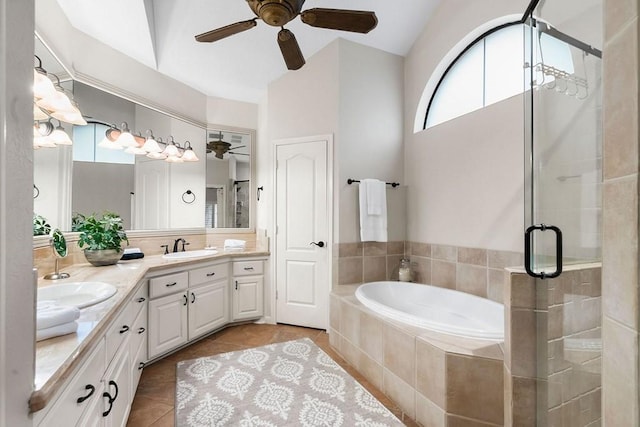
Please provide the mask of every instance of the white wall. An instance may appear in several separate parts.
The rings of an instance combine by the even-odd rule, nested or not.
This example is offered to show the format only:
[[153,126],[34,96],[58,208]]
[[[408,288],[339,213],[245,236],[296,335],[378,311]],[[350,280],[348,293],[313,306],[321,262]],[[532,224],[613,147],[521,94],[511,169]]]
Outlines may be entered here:
[[[403,65],[404,61],[402,57],[340,39],[339,48],[339,141],[337,145],[337,174],[336,185],[339,190],[339,242],[359,242],[358,184],[348,185],[347,179],[375,178],[387,182],[403,182]],[[403,241],[406,236],[406,219],[404,189],[387,186],[388,210],[388,237],[390,241]]]
[[219,125],[227,127],[233,127],[253,129],[257,129],[258,125],[258,105],[251,103],[214,97],[208,97],[206,111],[207,123],[215,125]]
[[463,0],[448,0],[441,4],[427,24],[405,59],[405,180],[408,186],[408,227],[407,232],[408,240],[433,243],[504,250],[523,251],[522,237],[524,224],[523,168],[524,156],[523,148],[524,116],[522,97],[516,97],[415,134],[413,128],[416,111],[426,83],[438,64],[459,41],[488,22],[507,15],[522,16],[528,1],[498,0],[490,2],[470,2]]

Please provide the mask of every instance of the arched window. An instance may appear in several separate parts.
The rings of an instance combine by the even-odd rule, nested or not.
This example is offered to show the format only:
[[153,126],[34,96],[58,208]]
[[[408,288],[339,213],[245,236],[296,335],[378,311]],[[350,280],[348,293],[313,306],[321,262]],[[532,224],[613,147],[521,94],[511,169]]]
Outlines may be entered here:
[[[432,75],[425,91],[430,87],[434,87],[426,108],[422,129],[428,128],[479,109],[521,93],[530,87],[530,73],[523,72],[523,68],[529,66],[531,47],[531,30],[529,26],[520,22],[512,22],[495,27],[485,32],[462,50],[440,75]],[[554,65],[568,73],[573,73],[573,61],[567,44],[543,33],[538,33],[540,49],[536,53],[545,52],[544,63]],[[542,64],[542,58],[537,58],[535,64]],[[430,80],[438,79],[435,85]],[[550,77],[546,77],[547,83]]]

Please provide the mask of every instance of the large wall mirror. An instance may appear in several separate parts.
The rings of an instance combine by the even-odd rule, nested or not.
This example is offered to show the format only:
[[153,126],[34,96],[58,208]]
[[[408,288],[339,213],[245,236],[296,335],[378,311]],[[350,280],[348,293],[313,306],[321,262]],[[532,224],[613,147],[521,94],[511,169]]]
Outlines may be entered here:
[[[55,57],[36,36],[36,54],[47,72],[60,78],[61,84],[73,97],[87,122],[82,126],[51,120],[53,127],[62,127],[73,141],[73,145],[58,145],[54,147],[37,147],[34,153],[34,214],[44,217],[51,226],[66,231],[72,231],[72,219],[75,213],[89,214],[110,211],[120,214],[127,230],[155,230],[185,228],[213,228],[223,230],[252,230],[254,226],[253,174],[254,167],[252,159],[255,131],[218,125],[206,126],[174,117],[72,79]],[[164,148],[167,143],[174,142],[181,148],[190,147],[199,161],[177,163],[105,147],[105,137],[114,126],[120,132],[125,126],[140,140],[151,135]]]

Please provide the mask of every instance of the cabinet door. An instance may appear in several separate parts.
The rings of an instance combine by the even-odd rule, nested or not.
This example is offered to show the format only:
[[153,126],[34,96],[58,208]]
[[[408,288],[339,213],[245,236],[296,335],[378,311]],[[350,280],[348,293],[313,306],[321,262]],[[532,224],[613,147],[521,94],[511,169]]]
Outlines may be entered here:
[[241,320],[261,317],[263,314],[263,276],[246,276],[244,277],[238,277],[234,278],[233,301],[233,320]]
[[103,398],[104,410],[103,415],[106,427],[122,427],[126,425],[132,399],[131,391],[130,364],[130,358],[129,345],[124,345],[117,354],[104,377],[104,391]]
[[190,340],[213,330],[227,323],[229,319],[228,300],[228,280],[221,280],[208,285],[202,286],[189,290],[189,338]]
[[188,341],[187,314],[187,307],[188,301],[186,293],[178,293],[150,301],[148,308],[149,312],[148,337],[148,353],[149,359],[168,351],[181,345]]

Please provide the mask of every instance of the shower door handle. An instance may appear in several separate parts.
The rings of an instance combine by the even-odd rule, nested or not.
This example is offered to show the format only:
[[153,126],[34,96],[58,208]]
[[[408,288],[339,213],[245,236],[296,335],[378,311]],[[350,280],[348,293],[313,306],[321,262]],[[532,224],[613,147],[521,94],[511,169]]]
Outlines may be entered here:
[[[533,225],[527,228],[525,234],[525,246],[524,250],[525,268],[527,274],[533,277],[542,279],[558,277],[562,272],[562,232],[558,227],[551,225],[540,224],[538,225]],[[535,230],[545,231],[550,230],[554,232],[556,236],[556,269],[554,272],[550,273],[543,272],[539,273],[534,272],[531,268],[531,249],[532,241],[531,236]]]

